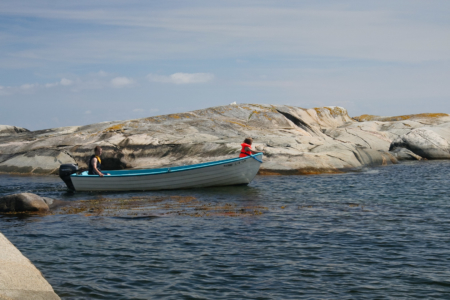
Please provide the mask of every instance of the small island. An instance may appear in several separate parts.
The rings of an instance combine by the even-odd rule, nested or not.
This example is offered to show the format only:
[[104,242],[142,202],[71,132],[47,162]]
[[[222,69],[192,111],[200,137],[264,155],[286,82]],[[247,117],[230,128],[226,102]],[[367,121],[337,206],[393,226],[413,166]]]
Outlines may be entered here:
[[264,162],[259,170],[259,175],[281,175],[339,173],[364,167],[394,164],[401,160],[450,159],[450,115],[442,113],[428,113],[390,117],[366,115],[351,118],[344,107],[303,108],[284,105],[232,104],[225,106],[213,107],[189,112],[122,121],[103,122],[84,126],[75,126],[33,131],[9,125],[0,125],[0,173],[49,175],[57,174],[60,164],[75,163],[81,168],[86,168],[88,159],[95,145],[101,146],[104,151],[103,165],[105,169],[154,168],[201,163],[238,156],[241,141],[248,136],[253,137],[256,150],[264,150]]

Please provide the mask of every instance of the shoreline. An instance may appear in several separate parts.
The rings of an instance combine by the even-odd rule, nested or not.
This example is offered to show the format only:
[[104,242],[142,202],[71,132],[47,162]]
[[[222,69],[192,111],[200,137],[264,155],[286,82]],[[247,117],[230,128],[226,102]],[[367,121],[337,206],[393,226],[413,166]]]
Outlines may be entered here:
[[[391,164],[383,165],[363,166],[356,168],[348,168],[335,170],[327,169],[318,170],[316,169],[289,170],[272,170],[264,169],[258,171],[257,176],[303,176],[326,175],[342,174],[351,173],[356,173],[360,172],[363,168],[372,168],[385,167],[391,165],[408,163],[409,162],[415,162],[412,160],[404,160]],[[55,178],[60,176],[54,173],[49,174],[31,173],[8,172],[4,172],[0,171],[0,175],[7,175],[21,177],[51,177]],[[450,161],[450,159],[435,159],[431,160],[423,159],[422,162],[445,161]],[[139,170],[142,168],[136,168],[135,170]],[[102,170],[105,171],[114,171],[112,170]],[[143,167],[142,170],[146,170]]]

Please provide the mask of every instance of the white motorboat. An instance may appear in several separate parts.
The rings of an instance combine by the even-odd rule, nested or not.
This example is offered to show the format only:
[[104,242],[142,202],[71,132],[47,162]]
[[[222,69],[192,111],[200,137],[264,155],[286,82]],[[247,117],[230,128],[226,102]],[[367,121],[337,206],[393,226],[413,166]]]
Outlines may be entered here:
[[216,186],[239,185],[247,185],[253,180],[257,173],[262,162],[262,153],[253,155],[242,158],[236,158],[193,165],[154,169],[143,169],[104,171],[110,174],[102,177],[95,175],[88,175],[87,171],[76,174],[77,166],[65,164],[60,166],[60,176],[70,189],[78,191],[131,191],[154,190],[195,188]]

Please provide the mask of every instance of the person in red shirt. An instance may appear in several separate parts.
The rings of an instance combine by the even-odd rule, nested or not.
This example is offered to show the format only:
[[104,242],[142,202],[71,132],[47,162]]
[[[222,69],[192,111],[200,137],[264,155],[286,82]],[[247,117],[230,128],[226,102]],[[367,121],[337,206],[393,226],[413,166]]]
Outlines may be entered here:
[[252,155],[253,154],[261,153],[263,152],[257,151],[253,151],[251,148],[252,142],[253,142],[252,138],[245,138],[244,142],[240,145],[242,146],[241,152],[239,156],[240,158]]

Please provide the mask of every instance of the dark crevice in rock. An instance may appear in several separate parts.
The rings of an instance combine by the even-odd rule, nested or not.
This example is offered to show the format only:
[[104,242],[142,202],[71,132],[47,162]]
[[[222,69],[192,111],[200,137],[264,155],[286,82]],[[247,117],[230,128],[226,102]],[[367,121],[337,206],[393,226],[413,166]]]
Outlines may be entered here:
[[297,126],[308,132],[313,132],[314,134],[314,130],[306,123],[302,120],[286,112],[283,112],[279,110],[276,111],[281,114],[296,125]]
[[109,157],[102,159],[102,166],[104,170],[118,170],[127,168],[127,165],[121,161],[121,159],[123,156],[124,155],[120,155],[113,157]]
[[323,145],[313,145],[315,146],[311,148],[310,147],[309,152],[311,152],[315,149]]
[[358,151],[352,151],[352,153],[353,153],[355,157],[361,165],[364,165],[364,163],[359,153],[356,152]]

